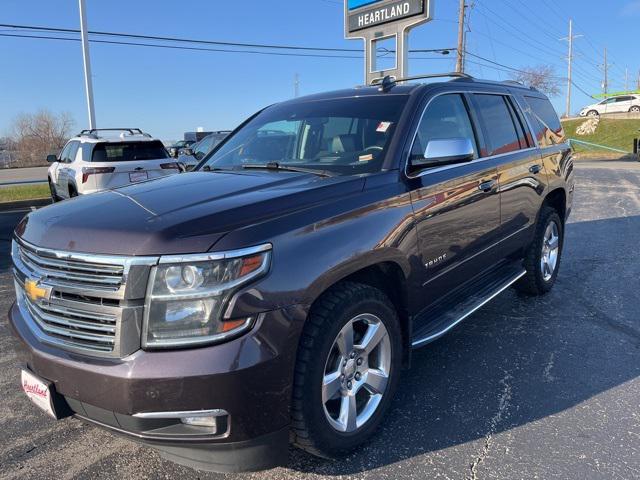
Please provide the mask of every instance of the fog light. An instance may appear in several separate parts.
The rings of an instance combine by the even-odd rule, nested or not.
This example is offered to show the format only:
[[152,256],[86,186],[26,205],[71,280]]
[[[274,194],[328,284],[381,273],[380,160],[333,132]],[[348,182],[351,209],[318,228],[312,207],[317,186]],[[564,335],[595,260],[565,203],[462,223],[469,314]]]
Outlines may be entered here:
[[217,420],[215,416],[197,416],[193,417],[184,417],[180,419],[181,422],[187,425],[210,428],[212,429],[212,433],[216,433],[217,424]]

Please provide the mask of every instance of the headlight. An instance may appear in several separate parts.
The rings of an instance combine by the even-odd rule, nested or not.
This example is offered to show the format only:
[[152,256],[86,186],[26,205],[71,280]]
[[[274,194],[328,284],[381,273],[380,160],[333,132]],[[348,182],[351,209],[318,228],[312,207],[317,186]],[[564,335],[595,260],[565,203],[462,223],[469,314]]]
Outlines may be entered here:
[[158,265],[151,270],[145,306],[143,333],[143,347],[157,348],[194,345],[214,342],[239,333],[251,327],[255,318],[223,319],[224,310],[232,294],[241,286],[265,274],[269,270],[271,254],[271,244],[231,252],[194,255],[162,257]]

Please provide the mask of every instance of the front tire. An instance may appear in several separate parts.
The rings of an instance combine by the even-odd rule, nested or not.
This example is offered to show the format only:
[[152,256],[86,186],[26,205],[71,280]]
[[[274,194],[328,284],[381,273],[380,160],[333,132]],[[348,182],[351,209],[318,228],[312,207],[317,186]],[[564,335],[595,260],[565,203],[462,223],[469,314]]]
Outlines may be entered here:
[[587,116],[592,117],[598,117],[600,113],[595,110],[590,110],[587,114]]
[[534,240],[528,248],[524,260],[524,266],[527,272],[516,285],[517,289],[524,293],[532,295],[542,295],[550,291],[555,283],[559,269],[564,240],[564,224],[555,209],[545,205],[541,211],[536,228]]
[[629,112],[634,113],[639,113],[640,111],[640,106],[632,106],[629,111]]
[[57,194],[54,186],[51,180],[50,179],[48,183],[49,185],[50,191],[52,202],[52,203],[56,203],[60,201],[60,199]]
[[294,380],[292,408],[292,431],[295,445],[317,456],[331,458],[348,453],[368,440],[378,427],[388,409],[396,389],[401,368],[402,350],[402,335],[397,313],[386,295],[378,289],[359,283],[343,282],[330,290],[313,305],[300,342]]

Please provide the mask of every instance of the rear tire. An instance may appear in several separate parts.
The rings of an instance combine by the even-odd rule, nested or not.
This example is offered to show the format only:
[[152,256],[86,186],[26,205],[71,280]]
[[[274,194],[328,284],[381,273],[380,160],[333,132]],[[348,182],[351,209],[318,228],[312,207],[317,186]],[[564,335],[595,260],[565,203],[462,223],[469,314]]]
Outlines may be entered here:
[[314,305],[308,318],[300,341],[294,379],[292,407],[292,438],[296,446],[320,457],[331,458],[348,453],[368,440],[378,427],[389,407],[396,389],[401,368],[402,350],[402,335],[397,313],[386,295],[378,289],[359,283],[343,282],[329,290]]
[[556,210],[548,206],[544,206],[541,210],[536,228],[534,239],[526,252],[523,263],[527,273],[516,284],[517,290],[530,295],[542,295],[550,291],[555,283],[559,269],[564,239],[564,224]]
[[78,194],[76,190],[73,186],[69,186],[69,198],[73,198],[78,196]]

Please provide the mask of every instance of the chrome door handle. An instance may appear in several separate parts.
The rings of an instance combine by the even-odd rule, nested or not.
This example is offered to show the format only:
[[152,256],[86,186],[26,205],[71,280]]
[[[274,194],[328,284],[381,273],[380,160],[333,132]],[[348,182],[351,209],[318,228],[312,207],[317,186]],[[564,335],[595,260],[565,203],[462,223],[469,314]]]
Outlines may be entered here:
[[479,182],[478,188],[481,192],[487,193],[491,192],[494,188],[496,184],[496,180],[487,180],[489,181],[484,181],[480,183]]
[[529,169],[530,173],[535,174],[536,174],[540,173],[542,169],[541,165],[536,164],[536,165],[531,166]]

